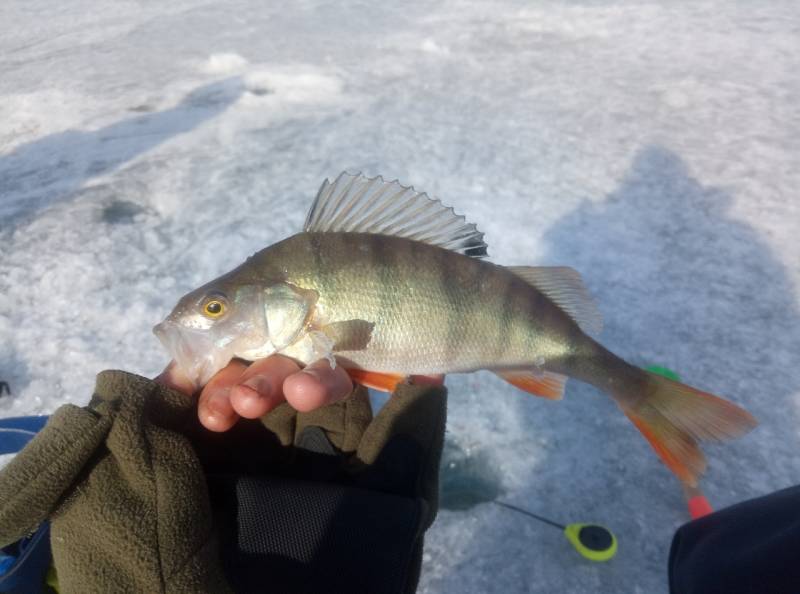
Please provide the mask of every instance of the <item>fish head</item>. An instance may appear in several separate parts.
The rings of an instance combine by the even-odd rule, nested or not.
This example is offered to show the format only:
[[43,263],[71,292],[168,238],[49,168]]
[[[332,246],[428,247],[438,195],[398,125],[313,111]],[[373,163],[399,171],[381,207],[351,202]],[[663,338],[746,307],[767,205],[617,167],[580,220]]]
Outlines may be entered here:
[[154,327],[153,331],[183,372],[198,387],[203,386],[238,354],[259,349],[266,355],[271,349],[264,313],[262,291],[259,286],[224,281],[224,277],[184,295],[165,320]]

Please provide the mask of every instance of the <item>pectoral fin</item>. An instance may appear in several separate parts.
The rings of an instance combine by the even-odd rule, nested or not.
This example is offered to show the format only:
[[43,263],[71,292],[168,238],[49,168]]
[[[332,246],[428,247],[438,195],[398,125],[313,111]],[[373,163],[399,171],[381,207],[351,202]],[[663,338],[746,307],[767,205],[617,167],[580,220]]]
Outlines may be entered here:
[[332,369],[336,369],[336,361],[333,354],[334,346],[334,342],[328,335],[323,332],[314,330],[308,333],[308,338],[310,342],[313,355],[317,360],[323,359],[327,359]]
[[374,323],[358,319],[335,322],[323,326],[321,330],[333,341],[333,351],[360,351],[366,349],[372,337],[372,332],[374,327]]

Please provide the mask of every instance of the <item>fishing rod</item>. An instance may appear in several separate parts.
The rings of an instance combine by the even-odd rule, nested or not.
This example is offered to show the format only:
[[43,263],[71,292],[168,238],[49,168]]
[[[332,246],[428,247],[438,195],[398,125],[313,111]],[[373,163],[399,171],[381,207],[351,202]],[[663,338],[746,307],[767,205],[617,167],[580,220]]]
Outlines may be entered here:
[[618,548],[617,539],[610,529],[597,524],[573,523],[565,525],[536,514],[530,511],[502,501],[494,500],[495,505],[508,509],[556,528],[562,531],[567,539],[576,550],[580,554],[585,558],[597,562],[607,562],[615,556]]

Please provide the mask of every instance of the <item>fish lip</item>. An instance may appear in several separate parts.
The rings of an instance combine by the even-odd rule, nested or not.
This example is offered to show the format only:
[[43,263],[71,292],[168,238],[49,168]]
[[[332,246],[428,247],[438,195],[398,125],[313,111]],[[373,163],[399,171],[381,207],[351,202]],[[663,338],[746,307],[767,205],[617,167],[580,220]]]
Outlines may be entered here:
[[207,382],[221,366],[215,365],[219,358],[215,351],[213,342],[202,332],[194,331],[168,319],[155,326],[152,331],[183,372],[198,388]]

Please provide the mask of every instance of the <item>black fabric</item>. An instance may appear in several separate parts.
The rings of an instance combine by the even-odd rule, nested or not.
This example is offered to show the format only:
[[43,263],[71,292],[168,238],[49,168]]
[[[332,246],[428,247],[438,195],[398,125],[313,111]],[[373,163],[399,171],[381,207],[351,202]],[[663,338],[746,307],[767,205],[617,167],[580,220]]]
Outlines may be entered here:
[[800,487],[796,486],[726,508],[682,526],[674,535],[669,560],[669,582],[671,594],[800,594]]
[[339,454],[330,442],[321,428],[316,426],[311,426],[305,428],[300,435],[297,440],[295,447],[311,452],[323,455],[333,456]]
[[[357,434],[333,443],[330,433],[353,427],[356,415],[331,409],[329,418],[305,416],[271,425],[283,430],[291,429],[292,435],[278,435],[244,419],[229,431],[221,434],[210,433],[196,423],[186,428],[205,471],[226,578],[236,592],[266,592],[292,594],[410,594],[415,592],[421,569],[423,534],[435,517],[438,501],[438,474],[445,421],[446,393],[442,387],[402,385],[373,421],[361,423]],[[334,443],[357,448],[343,451]],[[325,427],[313,425],[314,419]]]
[[311,482],[276,476],[245,477],[239,476],[209,477],[209,487],[218,524],[225,572],[233,588],[242,593],[268,592],[280,594],[361,593],[378,594],[413,592],[416,583],[421,545],[420,525],[424,507],[422,500],[332,483]]

